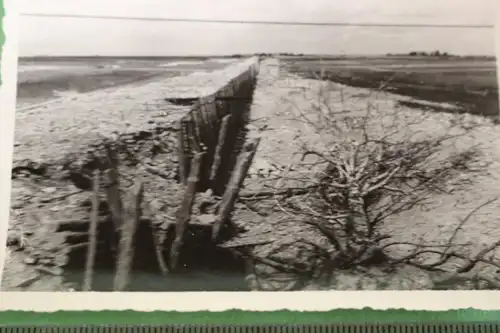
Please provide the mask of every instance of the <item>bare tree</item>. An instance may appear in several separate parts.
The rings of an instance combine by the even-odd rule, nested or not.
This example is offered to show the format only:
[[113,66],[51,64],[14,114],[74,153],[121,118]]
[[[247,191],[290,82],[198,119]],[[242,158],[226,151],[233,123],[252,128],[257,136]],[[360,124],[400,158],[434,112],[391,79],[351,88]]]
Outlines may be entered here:
[[[319,270],[323,272],[362,266],[384,264],[391,266],[406,264],[430,271],[447,272],[446,278],[470,271],[478,262],[500,267],[500,263],[485,259],[500,243],[496,243],[472,257],[463,254],[456,250],[455,231],[447,243],[438,245],[417,243],[404,243],[393,240],[393,235],[383,233],[382,225],[386,220],[397,218],[404,212],[431,204],[437,195],[448,195],[471,184],[471,174],[486,170],[477,166],[481,153],[480,146],[459,144],[482,123],[466,115],[440,115],[430,112],[401,110],[394,106],[381,108],[377,103],[370,102],[370,96],[363,96],[369,101],[365,110],[345,110],[346,99],[351,98],[341,91],[335,93],[342,101],[333,101],[328,91],[335,88],[327,85],[319,93],[318,103],[308,113],[296,106],[291,118],[307,125],[309,134],[297,136],[297,140],[305,139],[299,143],[301,159],[293,168],[295,173],[281,173],[280,178],[299,179],[310,190],[299,197],[292,195],[274,195],[277,205],[281,211],[291,217],[300,217],[303,222],[321,233],[328,241],[326,246],[307,240],[301,240],[312,246],[321,258]],[[395,257],[389,250],[402,245],[413,247],[411,254]],[[281,269],[297,270],[297,257],[280,264]],[[500,283],[483,276],[481,280],[490,282],[490,286],[500,287]],[[457,225],[457,231],[474,214],[475,210]],[[457,260],[462,263],[450,270],[446,264]],[[478,209],[493,202],[493,198],[481,205]],[[255,250],[251,256],[256,260],[260,259]]]

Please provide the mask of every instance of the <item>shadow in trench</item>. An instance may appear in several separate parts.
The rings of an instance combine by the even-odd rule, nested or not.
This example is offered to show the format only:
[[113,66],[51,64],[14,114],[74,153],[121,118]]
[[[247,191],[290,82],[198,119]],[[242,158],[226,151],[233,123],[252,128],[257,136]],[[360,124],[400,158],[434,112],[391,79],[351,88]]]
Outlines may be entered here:
[[[143,219],[139,225],[135,237],[135,246],[129,290],[134,291],[248,291],[249,289],[245,281],[245,264],[243,259],[236,256],[230,251],[219,247],[212,240],[212,225],[203,225],[189,224],[183,246],[180,251],[178,270],[165,276],[161,275],[150,221]],[[208,150],[202,162],[202,173],[197,191],[204,191],[210,187],[216,195],[222,195],[236,163],[238,155],[245,143],[246,137],[246,126],[250,117],[250,112],[256,81],[255,77],[241,83],[233,97],[216,97],[215,104],[217,116],[222,117],[231,113],[230,122],[222,150],[222,161],[214,180],[210,183],[209,178],[215,147],[209,132],[205,137],[198,138],[202,143],[213,143],[207,146]],[[99,247],[94,268],[93,291],[112,291],[116,267],[116,255],[112,250],[111,240],[115,238],[111,221],[107,221],[99,230]],[[82,286],[87,249],[83,248],[72,252],[64,277],[67,283],[77,286]],[[175,233],[174,225],[170,225],[163,248],[163,258],[168,262],[169,252]],[[237,231],[227,227],[221,230],[220,240],[230,239]],[[193,102],[190,98],[186,100],[170,101],[178,104],[189,104]]]
[[[181,251],[178,271],[170,273],[162,277],[155,249],[151,224],[146,220],[142,220],[137,230],[135,241],[135,248],[129,287],[129,291],[248,291],[248,287],[245,282],[245,268],[244,261],[227,250],[218,247],[211,239],[211,227],[207,226],[193,225],[189,226],[184,245]],[[100,228],[99,237],[100,242],[96,255],[94,268],[93,291],[112,291],[114,278],[116,270],[116,254],[111,250],[112,246],[108,240],[112,239],[113,228],[111,222]],[[64,280],[78,290],[83,284],[84,270],[87,251],[85,247],[72,252],[65,270]],[[173,240],[174,230],[172,224],[168,234],[164,247],[163,257],[168,261],[170,246]],[[228,237],[235,232],[227,228],[223,230],[223,237]]]

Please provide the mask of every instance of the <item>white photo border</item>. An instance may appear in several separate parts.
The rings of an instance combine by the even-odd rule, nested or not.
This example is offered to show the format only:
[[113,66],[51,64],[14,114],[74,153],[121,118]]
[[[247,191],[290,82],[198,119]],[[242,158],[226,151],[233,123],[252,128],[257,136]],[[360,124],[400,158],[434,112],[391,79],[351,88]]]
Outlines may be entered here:
[[[93,311],[110,310],[161,311],[222,311],[234,309],[249,311],[272,311],[285,309],[295,311],[327,311],[337,309],[357,309],[368,308],[384,310],[391,309],[424,310],[438,311],[471,308],[479,310],[500,310],[500,291],[321,291],[299,292],[168,292],[164,293],[154,292],[103,293],[93,292],[1,292],[0,297],[0,311],[15,310],[43,312],[88,310]],[[0,108],[2,116],[0,123],[0,199],[0,220],[2,227],[0,234],[0,244],[6,244],[6,234],[10,203],[11,175],[17,75],[18,23],[17,9],[15,5],[16,0],[3,0],[6,14],[3,19],[3,27],[6,37],[2,52],[1,75],[3,83],[0,89]],[[495,39],[496,55],[500,54],[500,4],[498,2]],[[0,245],[0,272],[3,271],[5,247]],[[498,74],[500,67],[497,62]]]

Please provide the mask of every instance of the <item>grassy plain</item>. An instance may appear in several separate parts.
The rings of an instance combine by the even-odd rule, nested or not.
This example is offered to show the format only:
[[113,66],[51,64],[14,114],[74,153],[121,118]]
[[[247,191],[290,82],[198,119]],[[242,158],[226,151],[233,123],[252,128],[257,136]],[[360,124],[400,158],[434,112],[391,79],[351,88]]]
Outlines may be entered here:
[[303,58],[288,58],[283,61],[285,67],[290,71],[306,78],[321,78],[355,87],[375,89],[379,89],[398,94],[428,101],[440,103],[449,103],[460,107],[463,111],[473,114],[487,116],[498,116],[499,110],[498,83],[496,61],[490,58],[458,57],[388,57],[339,58],[335,59]]

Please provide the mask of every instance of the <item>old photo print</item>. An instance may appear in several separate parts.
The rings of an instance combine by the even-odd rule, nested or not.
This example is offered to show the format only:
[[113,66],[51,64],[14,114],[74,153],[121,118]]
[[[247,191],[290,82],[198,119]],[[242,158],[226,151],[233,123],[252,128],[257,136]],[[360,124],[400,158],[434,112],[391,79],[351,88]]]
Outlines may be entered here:
[[493,1],[397,1],[365,0],[352,3],[328,0],[274,2],[264,1],[127,1],[128,7],[111,0],[97,7],[88,2],[75,6],[56,0],[41,6],[19,0],[16,108],[10,185],[10,202],[1,288],[5,292],[218,292],[499,290],[500,286],[500,233],[497,226],[500,214],[500,121],[495,33],[495,9]]

